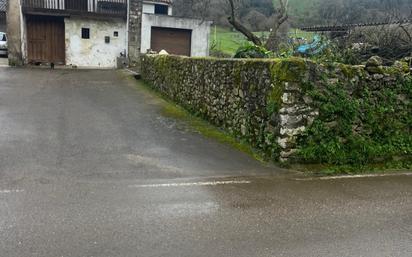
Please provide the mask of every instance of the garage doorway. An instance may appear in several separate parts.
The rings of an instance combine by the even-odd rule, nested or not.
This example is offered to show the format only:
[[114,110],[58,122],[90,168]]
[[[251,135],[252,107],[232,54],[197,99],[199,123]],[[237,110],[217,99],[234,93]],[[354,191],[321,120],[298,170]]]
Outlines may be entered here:
[[39,16],[27,16],[27,51],[29,63],[53,63],[63,65],[65,64],[65,34],[64,19],[61,17]]
[[162,50],[166,50],[169,54],[189,56],[191,55],[191,41],[192,31],[190,30],[169,28],[153,27],[151,29],[151,49],[158,52]]

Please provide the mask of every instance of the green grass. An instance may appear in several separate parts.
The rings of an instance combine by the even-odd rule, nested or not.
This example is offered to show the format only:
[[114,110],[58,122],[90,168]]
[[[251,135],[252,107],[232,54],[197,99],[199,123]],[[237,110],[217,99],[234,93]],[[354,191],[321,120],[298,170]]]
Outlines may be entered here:
[[[170,101],[167,100],[165,105],[163,107],[161,112],[163,116],[168,117],[185,122],[185,124],[189,125],[191,129],[199,133],[206,138],[210,138],[219,142],[220,143],[229,145],[238,150],[247,154],[260,161],[264,161],[262,157],[256,152],[252,149],[250,145],[239,141],[230,135],[218,128],[213,126],[206,121],[198,117],[193,115],[186,110]],[[147,85],[144,87],[148,87]]]
[[[217,27],[213,27],[212,29],[211,42],[211,46],[215,45],[214,49],[222,52],[229,55],[234,55],[234,54],[238,48],[247,42],[246,38],[240,33],[229,28]],[[297,17],[297,18],[306,16],[313,12],[314,8],[319,0],[289,0],[289,15],[292,17]],[[289,36],[294,37],[306,38],[310,41],[313,37],[313,33],[304,32],[299,30],[292,29]],[[260,36],[264,33],[267,35],[268,32],[259,32],[255,32],[256,35]],[[274,0],[275,7],[278,4],[278,0]]]
[[291,29],[289,33],[289,37],[292,38],[305,38],[309,41],[312,41],[316,33],[303,31],[299,29]]
[[[217,50],[229,55],[233,56],[239,48],[247,42],[246,37],[239,32],[233,31],[229,28],[219,27],[212,27],[211,43],[210,44],[214,50]],[[313,39],[314,34],[309,32],[305,32],[297,29],[291,29],[288,35],[292,38],[305,38],[309,40]],[[256,32],[254,33],[260,37],[267,37],[269,32]]]
[[214,46],[214,49],[222,52],[226,54],[233,55],[239,47],[243,44],[247,42],[246,38],[240,33],[236,31],[231,31],[231,29],[227,28],[218,27],[214,27],[213,29],[212,27],[211,45]]

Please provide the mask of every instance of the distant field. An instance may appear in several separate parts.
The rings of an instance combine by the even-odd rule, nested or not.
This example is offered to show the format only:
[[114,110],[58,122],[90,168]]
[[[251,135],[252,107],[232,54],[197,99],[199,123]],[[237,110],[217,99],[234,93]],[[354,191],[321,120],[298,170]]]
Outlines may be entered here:
[[[236,31],[233,31],[229,28],[217,27],[213,27],[211,35],[211,46],[216,50],[218,50],[230,55],[234,55],[234,54],[238,48],[247,42],[246,38],[240,33]],[[295,38],[306,38],[310,41],[313,37],[313,34],[294,29],[289,32],[290,37]],[[269,32],[255,32],[255,34],[262,37],[267,36]]]
[[[229,28],[217,27],[213,27],[212,29],[211,42],[211,46],[214,46],[214,49],[221,51],[227,54],[233,55],[239,47],[247,42],[246,38],[240,33],[236,31],[233,31]],[[268,32],[256,32],[254,33],[260,37],[268,36]]]
[[232,32],[230,29],[218,27],[213,27],[212,29],[211,42],[211,46],[216,50],[218,50],[223,52],[227,54],[233,55],[240,46],[246,42],[247,42],[246,38],[241,34],[238,32]]
[[[319,1],[320,0],[289,0],[289,14],[293,17],[301,17],[309,13],[312,13],[313,10]],[[275,5],[278,5],[279,0],[274,0]]]

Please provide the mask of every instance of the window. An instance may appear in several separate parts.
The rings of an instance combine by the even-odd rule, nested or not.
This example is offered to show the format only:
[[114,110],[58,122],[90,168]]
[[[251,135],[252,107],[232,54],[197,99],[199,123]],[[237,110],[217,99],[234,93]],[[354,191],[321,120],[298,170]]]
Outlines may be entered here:
[[110,38],[111,37],[107,36],[105,38],[105,43],[108,44],[110,43]]
[[82,39],[90,39],[90,29],[88,28],[83,28],[81,29]]
[[167,5],[155,4],[155,14],[159,14],[166,15],[168,14],[168,7]]
[[114,31],[114,35],[112,36],[117,37],[119,36],[119,35],[118,31]]

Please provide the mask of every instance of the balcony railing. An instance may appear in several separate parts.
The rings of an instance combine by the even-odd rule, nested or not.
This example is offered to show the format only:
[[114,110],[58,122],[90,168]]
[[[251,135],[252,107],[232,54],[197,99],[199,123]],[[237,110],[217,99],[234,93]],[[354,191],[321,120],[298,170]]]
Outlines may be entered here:
[[126,15],[127,5],[126,0],[23,0],[22,5],[24,10],[32,10],[49,11],[58,12],[81,13],[92,13],[113,15],[120,16]]

